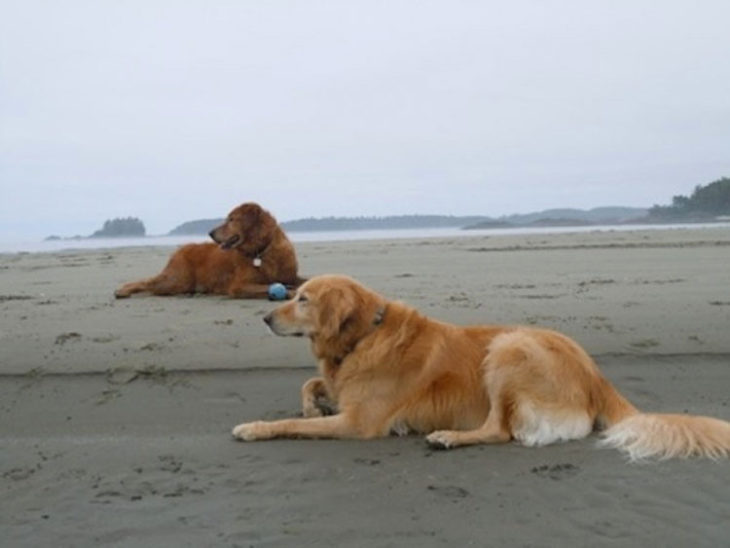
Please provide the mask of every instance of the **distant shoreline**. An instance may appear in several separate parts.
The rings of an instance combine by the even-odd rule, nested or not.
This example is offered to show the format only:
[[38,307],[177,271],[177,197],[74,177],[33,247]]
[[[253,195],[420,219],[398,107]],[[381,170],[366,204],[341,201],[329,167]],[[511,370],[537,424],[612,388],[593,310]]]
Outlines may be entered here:
[[[648,214],[648,209],[613,206],[608,206],[585,210],[564,208],[546,210],[524,214],[515,214],[497,218],[482,216],[422,215],[403,215],[379,217],[335,217],[305,218],[281,222],[280,226],[288,233],[319,233],[442,229],[467,231],[544,228],[576,228],[612,226],[640,226],[661,225],[666,226],[720,223],[730,221],[730,217],[709,215],[677,217],[659,217]],[[166,234],[152,235],[136,232],[127,234],[110,231],[106,234],[95,233],[88,236],[76,235],[68,237],[53,235],[44,238],[48,242],[80,242],[92,240],[137,239],[166,237],[204,237],[216,226],[222,223],[224,219],[198,219],[180,224]]]
[[[421,229],[452,228],[456,229],[489,228],[517,228],[535,226],[574,226],[619,224],[647,218],[648,209],[617,206],[606,206],[587,210],[567,208],[551,209],[524,214],[514,214],[497,218],[481,215],[464,216],[444,215],[424,215],[426,214],[358,217],[332,217],[306,218],[284,221],[279,224],[288,233],[298,232]],[[169,232],[170,235],[195,235],[206,234],[214,227],[223,222],[223,219],[198,219],[180,224]]]
[[[701,218],[678,220],[636,219],[625,221],[605,222],[594,222],[575,219],[556,219],[546,218],[527,223],[514,223],[497,220],[490,220],[468,225],[453,224],[421,225],[395,227],[391,226],[362,226],[355,223],[351,226],[347,225],[343,228],[333,227],[306,228],[296,225],[288,227],[289,222],[280,223],[287,233],[311,233],[379,231],[454,229],[466,231],[481,230],[485,231],[511,229],[552,228],[599,228],[609,226],[621,226],[642,228],[648,226],[664,226],[669,227],[701,224],[708,225],[728,223],[730,218],[719,218],[713,219]],[[166,234],[152,235],[148,234],[142,235],[86,236],[77,235],[68,237],[52,235],[42,239],[47,242],[72,242],[94,240],[136,239],[142,240],[146,238],[170,238],[186,236],[207,236],[209,230],[202,231],[178,232],[172,230]],[[219,223],[223,220],[213,220]]]
[[[556,226],[508,227],[464,230],[460,227],[343,230],[339,231],[287,231],[291,240],[295,243],[302,242],[317,242],[450,238],[486,237],[525,234],[554,234],[652,230],[693,229],[724,227],[730,228],[730,221],[719,221],[708,223],[636,224],[616,224],[581,226]],[[192,235],[147,235],[143,237],[87,238],[75,238],[51,240],[15,241],[0,241],[0,254],[15,253],[39,253],[88,249],[107,249],[129,247],[148,247],[152,246],[171,247],[192,243],[210,242],[208,235]]]

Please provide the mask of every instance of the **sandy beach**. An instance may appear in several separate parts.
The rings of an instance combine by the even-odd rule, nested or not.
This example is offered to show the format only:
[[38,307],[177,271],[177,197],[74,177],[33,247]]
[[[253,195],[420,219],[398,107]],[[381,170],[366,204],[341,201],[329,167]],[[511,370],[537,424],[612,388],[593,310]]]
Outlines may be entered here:
[[[730,541],[730,463],[695,460],[629,465],[619,452],[595,448],[596,438],[537,449],[508,445],[433,452],[419,436],[372,441],[286,440],[245,444],[232,441],[230,427],[244,420],[293,416],[299,412],[299,385],[315,372],[307,341],[269,335],[260,318],[276,304],[208,296],[113,299],[113,290],[123,282],[155,274],[164,266],[172,247],[129,248],[0,255],[0,546],[408,546],[726,546]],[[403,300],[435,318],[459,324],[494,323],[539,325],[559,330],[579,340],[621,392],[643,410],[713,415],[730,421],[730,229],[712,228],[342,242],[297,243],[301,274],[348,273],[392,299]]]

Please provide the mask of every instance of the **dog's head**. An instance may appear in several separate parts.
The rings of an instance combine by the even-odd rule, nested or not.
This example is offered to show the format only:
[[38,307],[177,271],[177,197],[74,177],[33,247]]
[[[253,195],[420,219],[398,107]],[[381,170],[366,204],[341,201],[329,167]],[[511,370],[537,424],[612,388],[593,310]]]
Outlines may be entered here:
[[276,221],[270,213],[257,204],[252,202],[243,204],[233,209],[222,224],[211,231],[209,235],[223,250],[238,249],[246,253],[258,253],[271,242],[277,225]]
[[308,336],[314,341],[327,342],[333,346],[346,348],[353,345],[361,338],[371,331],[374,325],[381,322],[386,300],[349,277],[334,275],[316,276],[300,286],[292,299],[265,316],[264,320],[275,334],[283,336]]

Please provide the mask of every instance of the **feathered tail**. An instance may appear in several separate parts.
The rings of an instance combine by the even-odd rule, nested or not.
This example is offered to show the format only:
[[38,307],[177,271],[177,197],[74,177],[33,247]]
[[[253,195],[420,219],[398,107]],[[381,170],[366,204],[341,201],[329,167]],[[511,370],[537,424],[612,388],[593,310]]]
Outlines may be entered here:
[[604,405],[603,417],[608,428],[603,432],[603,438],[599,445],[618,449],[626,452],[631,460],[684,458],[696,456],[717,459],[730,456],[730,422],[710,417],[672,414],[655,414],[641,413],[622,397],[607,380],[601,388]]

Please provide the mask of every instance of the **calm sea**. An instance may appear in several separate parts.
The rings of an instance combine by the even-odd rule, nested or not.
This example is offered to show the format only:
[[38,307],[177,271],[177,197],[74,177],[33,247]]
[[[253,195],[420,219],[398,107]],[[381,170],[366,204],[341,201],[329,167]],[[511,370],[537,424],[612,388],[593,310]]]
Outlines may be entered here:
[[[730,228],[730,222],[710,223],[659,225],[608,225],[581,227],[504,228],[481,230],[463,230],[457,227],[449,228],[400,229],[394,230],[363,230],[308,232],[289,232],[288,235],[293,242],[316,242],[393,239],[489,236],[519,234],[582,233],[600,231],[656,230],[684,228],[688,229],[715,228]],[[124,247],[157,246],[176,247],[185,243],[210,241],[208,236],[149,236],[142,238],[125,238],[42,241],[4,241],[0,238],[0,253],[39,252],[51,252],[78,249],[99,249]]]

